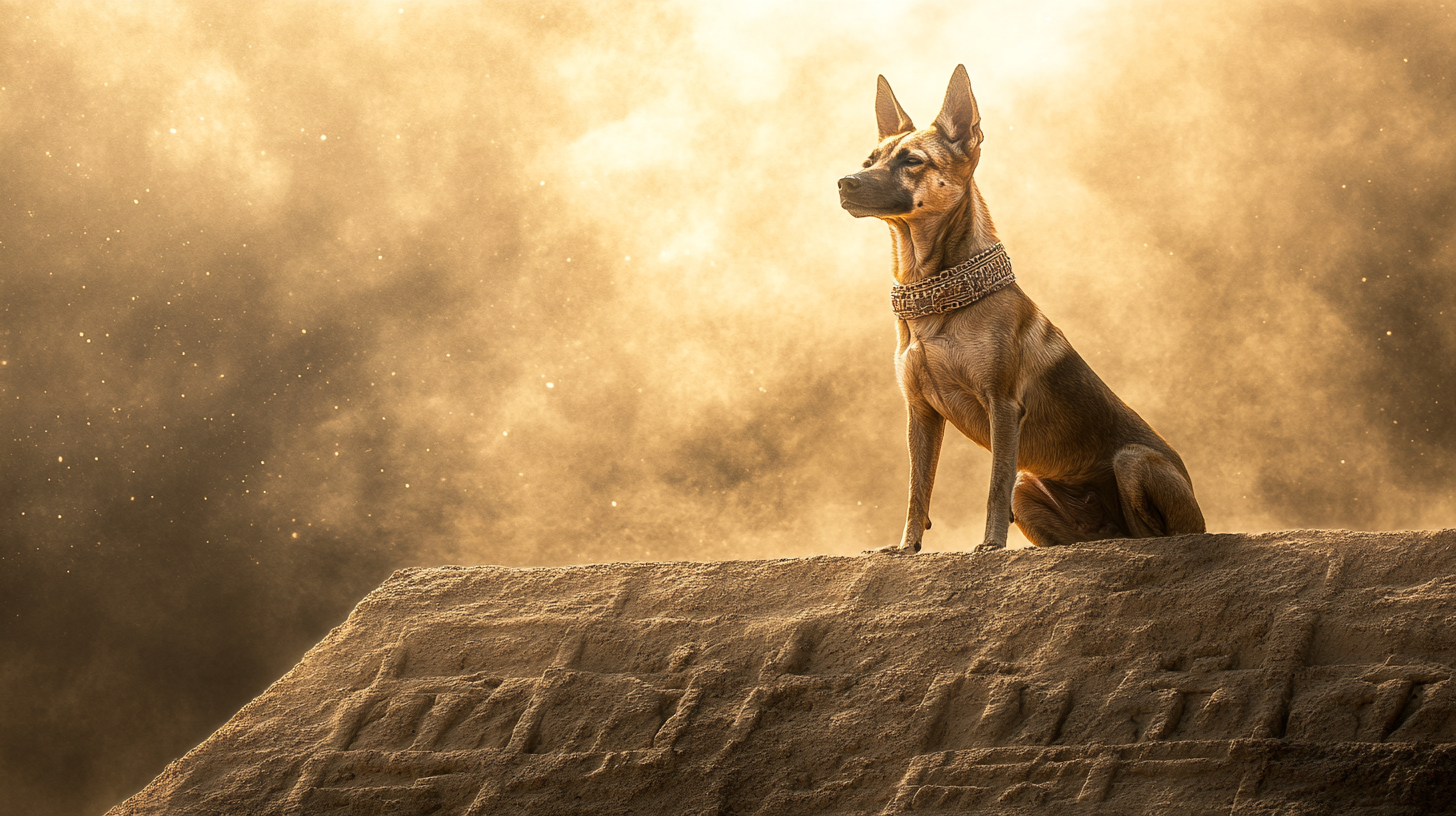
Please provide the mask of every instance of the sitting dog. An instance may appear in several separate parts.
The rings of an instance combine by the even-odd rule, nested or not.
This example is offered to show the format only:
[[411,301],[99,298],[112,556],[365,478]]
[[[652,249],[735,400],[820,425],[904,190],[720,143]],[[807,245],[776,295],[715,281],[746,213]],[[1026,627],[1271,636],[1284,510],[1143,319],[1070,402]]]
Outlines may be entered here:
[[930,128],[917,131],[881,75],[875,105],[880,140],[859,172],[838,179],[842,207],[855,217],[875,216],[889,225],[894,247],[892,305],[898,317],[897,376],[907,405],[910,466],[909,505],[902,540],[880,552],[919,552],[929,521],[930,498],[946,421],[993,455],[984,539],[976,551],[1003,549],[1013,520],[1034,545],[1046,546],[1109,538],[1162,536],[1204,532],[1206,526],[1185,465],[1170,445],[1112,392],[1018,286],[974,178],[984,138],[966,70],[956,67],[941,110]]

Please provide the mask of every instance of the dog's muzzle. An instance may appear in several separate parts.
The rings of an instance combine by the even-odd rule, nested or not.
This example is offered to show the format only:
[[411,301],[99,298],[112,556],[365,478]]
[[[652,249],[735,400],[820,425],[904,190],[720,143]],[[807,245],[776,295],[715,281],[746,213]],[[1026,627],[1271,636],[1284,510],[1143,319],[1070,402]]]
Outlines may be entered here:
[[912,207],[908,190],[887,189],[886,179],[867,177],[866,172],[842,177],[837,181],[842,208],[855,217],[900,215],[911,211]]

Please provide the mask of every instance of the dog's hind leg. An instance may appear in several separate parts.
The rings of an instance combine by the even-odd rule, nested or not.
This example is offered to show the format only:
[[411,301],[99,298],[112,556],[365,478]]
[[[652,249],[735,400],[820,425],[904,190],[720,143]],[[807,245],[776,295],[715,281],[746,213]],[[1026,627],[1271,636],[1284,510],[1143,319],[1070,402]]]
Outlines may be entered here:
[[1145,445],[1129,444],[1120,449],[1112,459],[1121,504],[1127,527],[1133,537],[1156,537],[1206,532],[1205,522],[1189,480],[1180,467],[1163,453]]
[[1042,479],[1028,472],[1018,472],[1013,498],[1015,523],[1030,542],[1039,547],[1056,546],[1117,536],[1100,502],[1090,490],[1070,490],[1059,484]]

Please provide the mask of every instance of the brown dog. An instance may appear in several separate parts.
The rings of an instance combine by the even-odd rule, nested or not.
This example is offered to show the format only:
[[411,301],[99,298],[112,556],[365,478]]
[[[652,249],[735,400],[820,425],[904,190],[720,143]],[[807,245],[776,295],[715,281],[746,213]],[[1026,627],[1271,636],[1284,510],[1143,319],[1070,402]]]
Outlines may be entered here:
[[896,370],[907,405],[910,467],[909,507],[902,540],[885,552],[918,552],[929,520],[930,497],[946,420],[993,455],[984,540],[976,550],[1003,549],[1012,520],[1038,547],[1117,537],[1148,537],[1203,532],[1206,527],[1185,466],[1173,448],[1110,390],[1017,285],[974,178],[984,136],[965,67],[956,67],[941,110],[931,127],[917,131],[881,75],[875,104],[880,140],[861,171],[838,180],[842,206],[854,217],[874,216],[889,224],[894,246],[894,305],[900,318]]

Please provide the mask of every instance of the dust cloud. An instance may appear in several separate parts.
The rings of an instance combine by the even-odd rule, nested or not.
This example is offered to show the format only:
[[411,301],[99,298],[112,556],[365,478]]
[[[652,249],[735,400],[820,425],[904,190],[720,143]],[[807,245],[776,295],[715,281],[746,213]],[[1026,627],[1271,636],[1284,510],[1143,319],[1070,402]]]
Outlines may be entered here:
[[[968,65],[988,136],[978,178],[1023,285],[1101,375],[1183,453],[1212,530],[1338,527],[1397,529],[1453,525],[1453,201],[1451,10],[1438,3],[1102,3],[857,5],[496,3],[0,5],[0,397],[5,419],[0,487],[1,811],[40,814],[99,812],[129,795],[278,676],[393,568],[445,563],[543,565],[623,559],[731,559],[850,553],[896,540],[904,511],[903,411],[890,366],[889,235],[840,211],[833,183],[872,147],[874,75],[885,73],[912,118],[929,123],[956,63]],[[929,548],[972,547],[982,523],[988,457],[962,438],[946,440]]]

